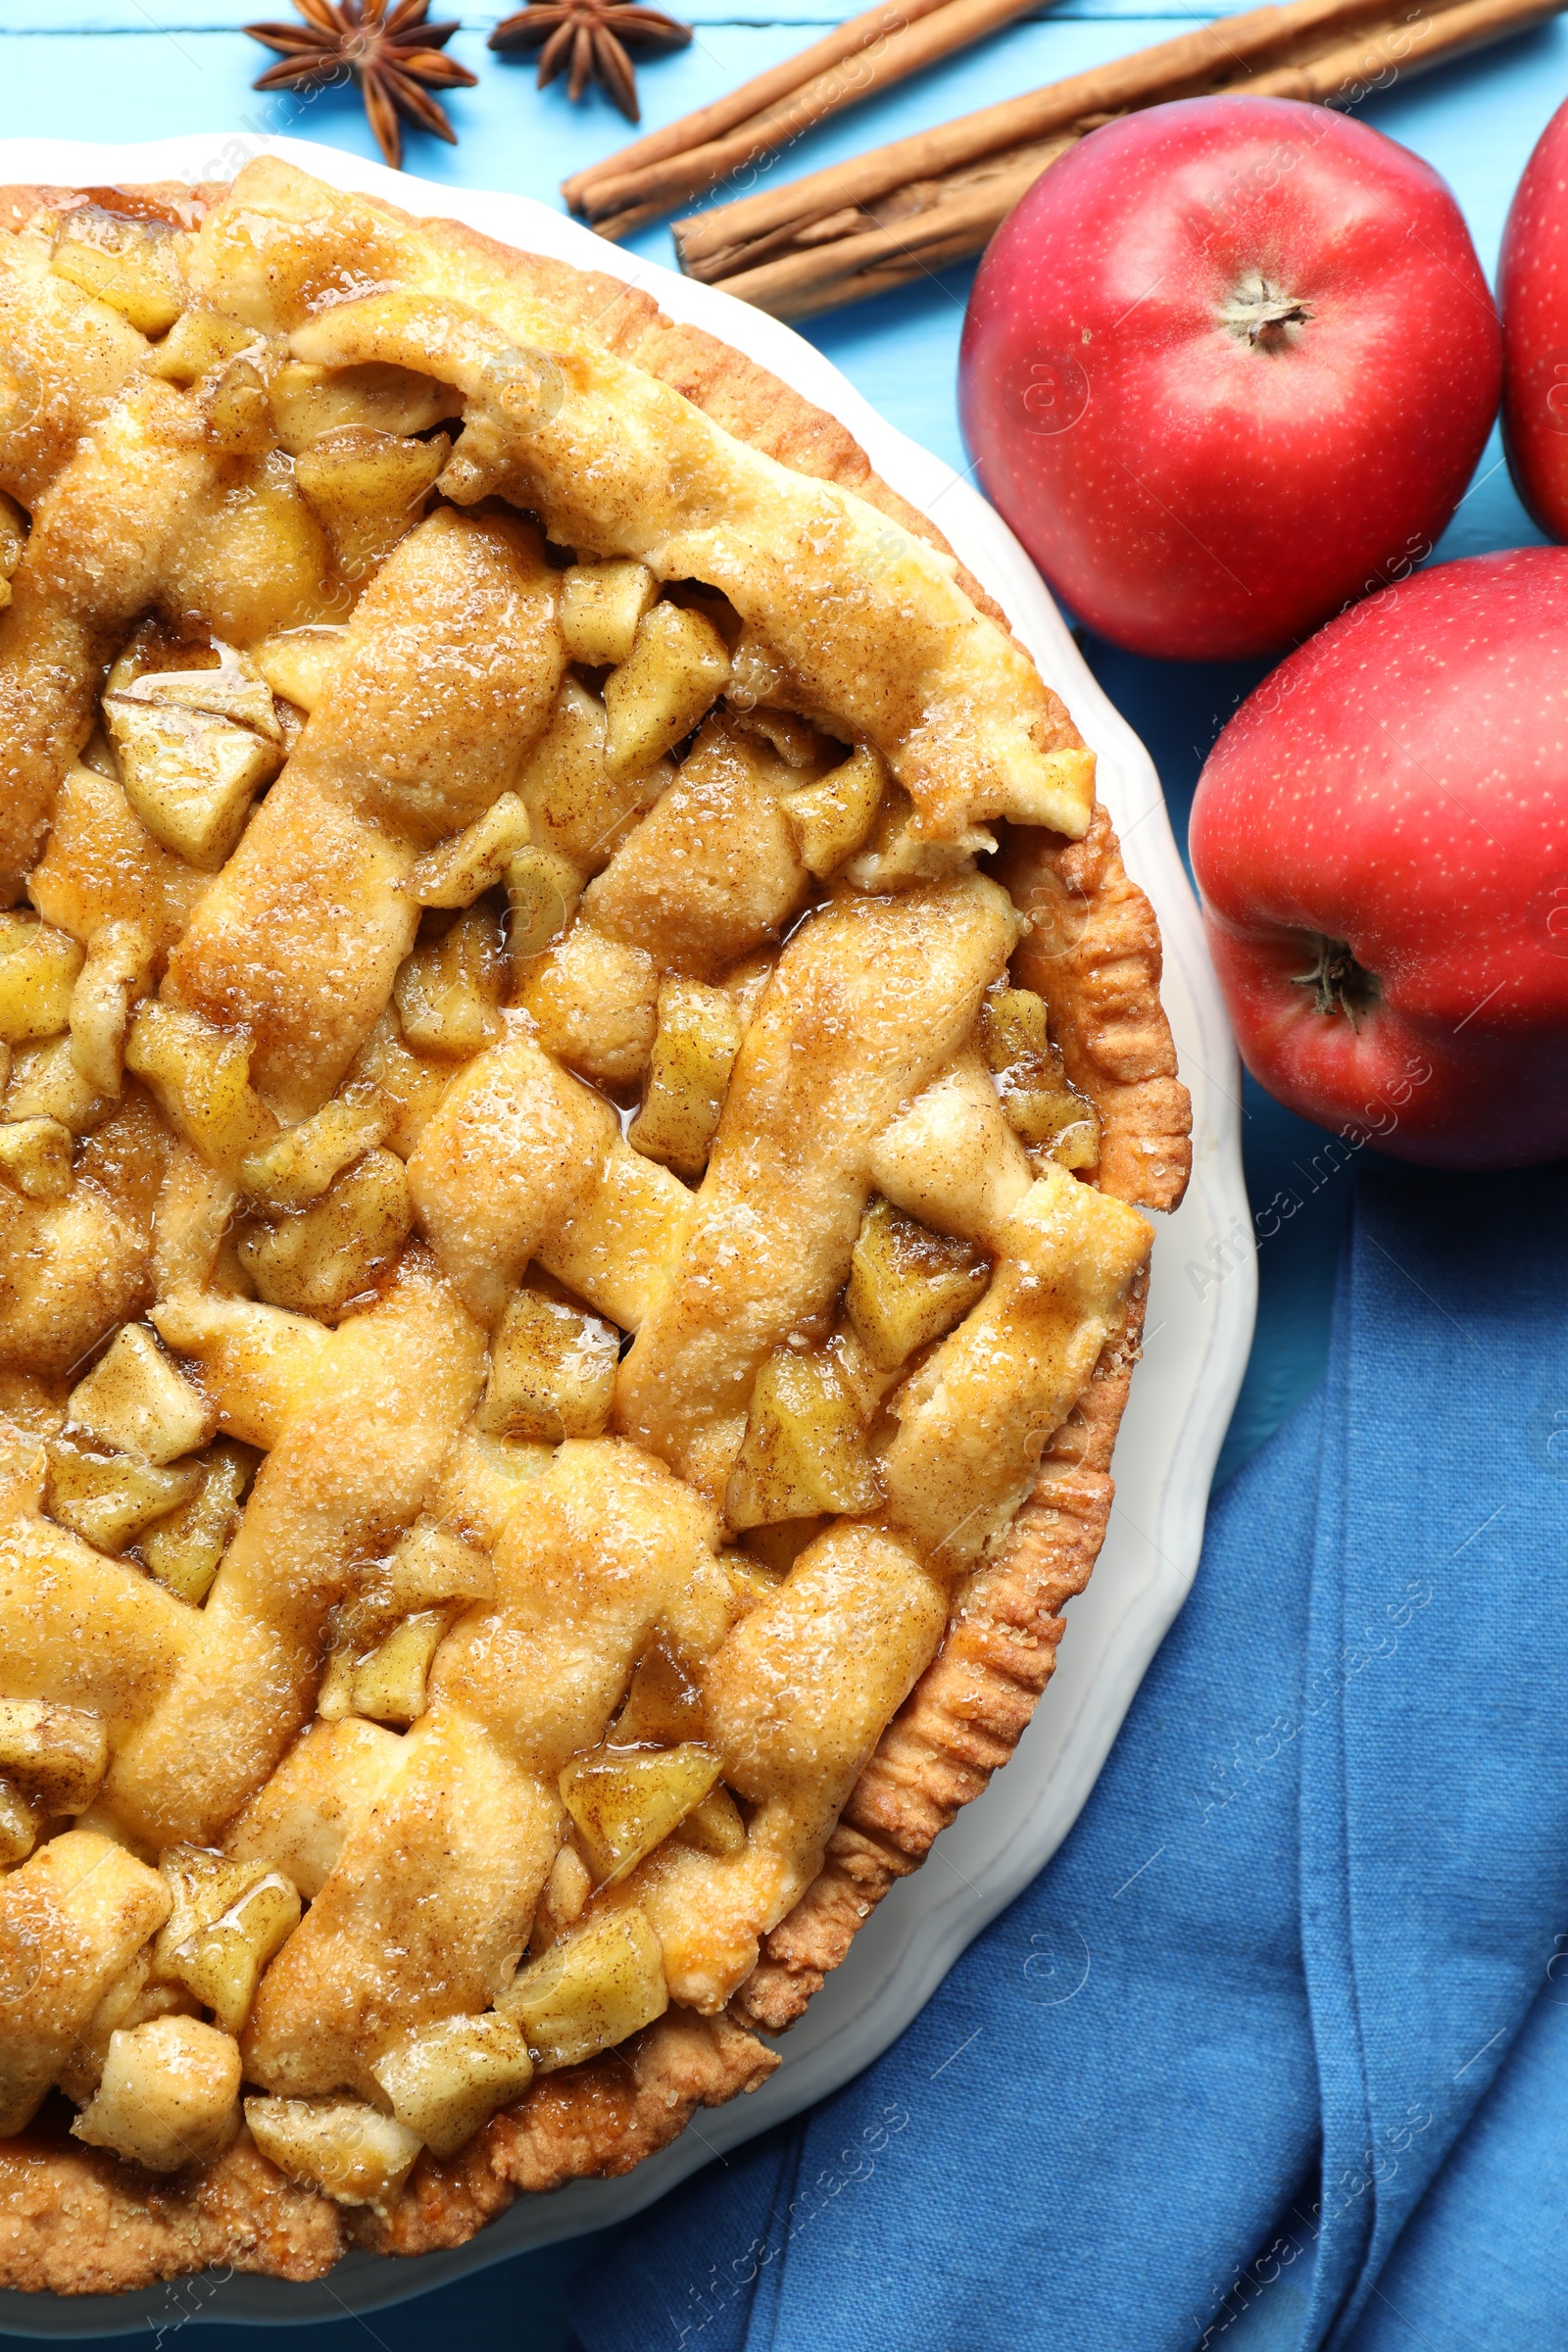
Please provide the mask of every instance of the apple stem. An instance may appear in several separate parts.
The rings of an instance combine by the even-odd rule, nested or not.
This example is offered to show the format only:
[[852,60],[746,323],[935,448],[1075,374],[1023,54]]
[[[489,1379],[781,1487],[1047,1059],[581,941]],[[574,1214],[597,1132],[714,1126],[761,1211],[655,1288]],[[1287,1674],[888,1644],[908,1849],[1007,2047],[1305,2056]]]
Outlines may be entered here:
[[1359,1016],[1378,1001],[1381,992],[1376,976],[1358,963],[1348,943],[1315,933],[1308,935],[1315,960],[1311,970],[1293,976],[1293,985],[1314,990],[1314,1010],[1331,1016],[1343,1010],[1353,1031],[1359,1030]]
[[1238,289],[1220,315],[1224,325],[1254,348],[1261,343],[1264,349],[1271,352],[1289,348],[1297,338],[1288,331],[1305,325],[1313,315],[1308,305],[1280,292],[1260,276]]

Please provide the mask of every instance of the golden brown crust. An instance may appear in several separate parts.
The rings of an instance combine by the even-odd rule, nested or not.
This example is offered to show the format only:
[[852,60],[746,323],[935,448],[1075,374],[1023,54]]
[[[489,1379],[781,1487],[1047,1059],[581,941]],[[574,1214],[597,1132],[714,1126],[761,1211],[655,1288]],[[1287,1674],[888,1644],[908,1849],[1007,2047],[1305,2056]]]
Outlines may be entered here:
[[[1122,1335],[1105,1350],[1090,1388],[1051,1447],[1035,1490],[1002,1547],[966,1580],[943,1647],[890,1726],[861,1776],[813,1886],[764,1942],[762,1961],[724,2018],[672,2011],[624,2049],[542,2080],[451,2160],[422,2159],[390,2218],[354,2215],[353,2234],[378,2251],[411,2255],[466,2242],[519,2192],[626,2171],[675,2138],[695,2110],[756,2087],[779,2062],[746,2028],[776,2032],[793,2022],[893,1881],[918,1866],[934,1838],[1010,1754],[1054,1667],[1064,1600],[1084,1587],[1101,1545],[1112,1491],[1107,1469],[1143,1317],[1140,1283]],[[1159,940],[1148,900],[1126,878],[1108,817],[1100,808],[1084,843],[1015,835],[1003,876],[1037,926],[1015,961],[1017,980],[1046,996],[1071,1079],[1097,1102],[1104,1131],[1101,1186],[1128,1201],[1166,1208],[1179,1200],[1190,1162],[1186,1099],[1158,997]],[[26,2138],[0,2144],[0,2283],[63,2293],[118,2292],[218,2263],[303,2279],[328,2270],[345,2243],[345,2217],[326,2200],[288,2182],[245,2140],[202,2173],[169,2185],[78,2145]],[[649,297],[616,278],[513,251],[453,222],[431,232],[453,244],[481,247],[556,310],[683,393],[729,431],[793,468],[848,488],[947,553],[941,532],[879,479],[849,430],[756,364],[700,329],[671,323]],[[221,189],[166,186],[87,193],[189,225]],[[11,227],[80,191],[0,187],[0,225]],[[1005,626],[1005,615],[968,572],[958,580],[978,608]],[[1062,742],[1080,740],[1058,700],[1050,698]]]
[[244,2138],[202,2172],[166,2181],[97,2151],[31,2132],[0,2143],[0,2282],[11,2288],[74,2295],[121,2293],[218,2265],[298,2280],[314,2279],[331,2269],[347,2243],[338,2209],[322,2198],[290,2182]]
[[764,1941],[760,1963],[731,2005],[733,2015],[765,2032],[779,2033],[795,2022],[890,1886],[919,1865],[937,1837],[1009,1758],[1054,1668],[1065,1600],[1085,1588],[1102,1543],[1113,1493],[1108,1466],[1137,1353],[1148,1283],[1141,1277],[1129,1298],[1126,1325],[1103,1351],[1089,1389],[1046,1453],[1034,1490],[998,1552],[973,1571],[960,1592],[946,1642],[887,1729],[858,1783],[811,1888]]
[[[507,270],[562,318],[592,333],[615,353],[670,385],[728,432],[792,469],[852,491],[944,553],[954,553],[940,530],[876,475],[868,458],[847,427],[758,363],[701,328],[671,321],[649,295],[616,277],[516,251],[459,222],[425,224],[435,243],[481,253]],[[1005,629],[1008,618],[970,572],[960,565],[958,581],[977,608]],[[1052,699],[1071,742],[1081,742],[1060,705]]]
[[[166,2183],[95,2150],[30,2133],[0,2144],[0,2282],[15,2289],[70,2294],[120,2293],[217,2265],[305,2281],[328,2272],[346,2246],[345,2217],[329,2201],[288,2180],[245,2138],[204,2171]],[[542,2080],[451,2160],[423,2159],[386,2220],[365,2211],[350,2217],[354,2235],[375,2251],[410,2256],[465,2243],[520,2192],[546,2190],[582,2177],[621,2175],[677,2137],[698,2106],[716,2106],[758,2086],[780,2064],[777,2055],[729,2019],[671,2012],[622,2050]]]
[[[610,275],[578,270],[546,257],[524,255],[522,270],[513,250],[459,223],[442,223],[433,232],[436,241],[480,250],[531,283],[553,312],[593,332],[616,353],[672,386],[728,432],[792,469],[849,490],[947,556],[955,554],[937,525],[883,481],[848,428],[758,363],[701,328],[669,320],[650,296]],[[1058,695],[1045,687],[1050,744],[1079,750],[1084,742]],[[961,562],[955,576],[977,609],[1010,634],[1008,616]]]
[[1012,959],[1015,981],[1045,997],[1070,1080],[1096,1103],[1102,1131],[1100,1188],[1133,1204],[1168,1211],[1180,1202],[1191,1172],[1191,1102],[1178,1077],[1174,1044],[1159,994],[1163,958],[1157,923],[1148,898],[1127,876],[1109,815],[1097,801],[1088,834],[1081,842],[1012,833],[1000,861],[999,876],[1032,926]]
[[698,2106],[717,2106],[760,2085],[781,2061],[731,2020],[671,2011],[633,2041],[589,2063],[543,2078],[450,2161],[422,2158],[388,2221],[366,2216],[356,2233],[376,2251],[410,2255],[464,2243],[520,2191],[542,2191],[578,2178],[621,2176],[677,2137]]
[[173,180],[128,186],[99,186],[81,189],[39,183],[16,183],[0,186],[0,228],[19,231],[40,211],[75,208],[85,203],[96,203],[123,215],[166,221],[171,226],[189,228],[198,225],[207,209],[224,193],[225,182],[206,182],[193,185]]

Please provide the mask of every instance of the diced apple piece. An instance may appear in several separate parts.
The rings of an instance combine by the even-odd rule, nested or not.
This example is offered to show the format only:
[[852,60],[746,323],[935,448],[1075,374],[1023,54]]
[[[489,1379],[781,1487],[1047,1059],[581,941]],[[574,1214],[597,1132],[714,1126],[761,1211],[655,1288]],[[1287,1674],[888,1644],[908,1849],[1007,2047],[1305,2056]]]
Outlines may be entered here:
[[425,1711],[428,1671],[454,1616],[451,1606],[422,1610],[408,1618],[353,1668],[351,1690],[353,1711],[372,1721],[410,1725]]
[[312,624],[271,636],[251,649],[251,659],[271,692],[308,713],[313,713],[327,695],[345,658],[348,631],[343,626]]
[[679,1834],[681,1838],[711,1854],[722,1855],[737,1853],[745,1847],[747,1837],[745,1824],[730,1790],[717,1784],[681,1823]]
[[851,1323],[877,1368],[894,1371],[915,1350],[954,1327],[986,1289],[990,1271],[987,1259],[967,1243],[935,1233],[876,1196],[867,1205],[856,1245],[845,1302]]
[[630,1906],[594,1919],[521,1971],[497,2001],[497,2009],[519,2025],[541,2072],[578,2063],[620,2042],[656,2020],[669,2005],[660,1942],[642,1911]]
[[152,1575],[193,1607],[202,1603],[239,1521],[241,1498],[252,1473],[251,1459],[236,1445],[220,1440],[201,1458],[201,1486],[186,1503],[143,1531],[138,1546]]
[[125,1066],[147,1082],[172,1125],[212,1167],[232,1174],[249,1153],[259,1151],[276,1136],[279,1125],[249,1085],[249,1051],[243,1041],[179,1008],[152,999],[138,1007],[126,1042]]
[[609,756],[612,772],[623,776],[649,766],[689,733],[722,691],[730,676],[730,654],[714,626],[699,612],[662,601],[646,612],[638,624],[631,653],[608,677],[603,694],[609,721]]
[[988,991],[981,1007],[980,1043],[994,1075],[1007,1121],[1027,1147],[1049,1150],[1051,1157],[1069,1168],[1095,1165],[1100,1153],[1100,1123],[1094,1105],[1070,1087],[1059,1051],[1050,1037],[1048,1005],[1036,993],[999,985]]
[[641,1108],[627,1131],[627,1139],[637,1151],[690,1179],[699,1176],[705,1168],[744,1032],[735,1004],[724,990],[686,980],[665,980],[659,989],[658,1019]]
[[106,721],[120,760],[122,785],[131,808],[160,845],[201,871],[218,871],[237,843],[254,795],[277,773],[283,750],[249,727],[176,705],[165,706],[122,696],[108,696],[104,704]]
[[203,383],[198,403],[211,444],[224,455],[235,457],[266,455],[277,446],[266,378],[254,360],[243,354],[230,359],[216,375]]
[[111,2034],[102,2080],[93,2098],[72,2124],[73,2134],[89,2145],[104,2147],[156,2173],[171,2173],[215,2154],[238,2129],[237,2103],[242,2072],[238,2046],[231,2034],[193,2017],[165,2016]]
[[191,305],[176,318],[148,364],[148,372],[182,386],[193,384],[258,341],[256,332],[198,305]]
[[18,1123],[38,1116],[56,1121],[77,1137],[94,1131],[116,1107],[112,1098],[98,1094],[75,1067],[70,1034],[42,1043],[20,1048],[13,1056],[11,1076],[5,1099],[5,1119]]
[[218,612],[233,634],[249,644],[321,612],[326,593],[327,547],[321,526],[295,479],[291,465],[279,449],[245,465],[243,499],[231,499],[221,510],[221,529],[216,544],[221,548],[225,593]]
[[517,849],[508,860],[506,875],[510,911],[508,944],[515,985],[522,985],[525,966],[558,937],[574,914],[580,898],[581,880],[576,868],[560,853],[535,845]]
[[242,1190],[278,1207],[304,1208],[326,1193],[337,1176],[368,1151],[381,1145],[390,1122],[385,1104],[373,1098],[339,1097],[240,1163],[239,1180]]
[[519,999],[537,1024],[540,1044],[552,1054],[587,1076],[615,1086],[637,1080],[647,1065],[657,1026],[658,972],[651,954],[608,936],[580,917],[562,940],[524,968]]
[[124,1325],[93,1370],[72,1392],[68,1404],[69,1426],[111,1447],[162,1466],[204,1446],[216,1430],[217,1413],[200,1391],[168,1359],[147,1325]]
[[154,1971],[162,1980],[177,1982],[214,2012],[226,2031],[238,2033],[248,2015],[262,1972],[299,1922],[301,1907],[297,1889],[283,1874],[198,1847],[182,1844],[163,1855],[161,1867],[173,1894],[173,1908],[154,1946]]
[[421,906],[465,908],[505,878],[511,858],[529,844],[531,831],[527,809],[515,793],[505,793],[474,823],[418,858],[404,887]]
[[368,1292],[393,1261],[414,1226],[413,1206],[401,1160],[384,1150],[364,1153],[312,1206],[247,1232],[239,1243],[239,1255],[264,1300],[298,1313],[336,1316],[352,1299]]
[[171,1896],[171,1907],[153,1947],[153,1972],[160,1981],[180,1981],[178,1955],[267,1875],[265,1865],[233,1859],[217,1850],[181,1842],[169,1848],[160,1856],[160,1870]]
[[744,1442],[729,1483],[726,1515],[736,1529],[825,1513],[862,1513],[875,1509],[881,1497],[866,1449],[863,1424],[838,1368],[826,1351],[804,1354],[780,1348],[765,1361],[755,1384]]
[[446,435],[427,442],[360,424],[338,426],[313,440],[295,459],[295,480],[327,528],[343,576],[355,580],[379,564],[417,518],[426,496],[446,463],[451,447]]
[[367,2206],[384,2215],[395,2200],[423,2146],[416,2132],[358,2099],[338,2095],[317,2100],[256,2096],[244,2099],[245,2120],[260,2150],[290,2179],[319,2189],[342,2205]]
[[92,934],[85,961],[73,990],[70,1016],[72,1057],[77,1071],[98,1096],[117,1099],[121,1090],[124,1044],[132,1004],[147,992],[151,984],[154,953],[153,940],[141,923],[131,920],[113,920],[100,925]]
[[185,675],[191,668],[217,670],[222,659],[207,631],[196,621],[193,634],[178,623],[149,615],[136,626],[108,670],[103,692],[119,694],[155,677],[180,672],[182,663],[186,664]]
[[533,2076],[533,2065],[517,2026],[506,2017],[494,2014],[451,2017],[425,2028],[385,2051],[370,2070],[390,2100],[396,2117],[438,2157],[455,2154],[502,2106],[524,2091]]
[[282,732],[270,688],[252,656],[215,640],[218,664],[187,669],[144,669],[123,685],[116,686],[111,672],[111,691],[119,704],[185,710],[234,723],[257,733],[275,746],[282,742]]
[[600,1749],[567,1764],[560,1776],[561,1796],[581,1838],[590,1865],[603,1884],[616,1884],[707,1796],[719,1778],[720,1760],[706,1748],[690,1742],[663,1750]]
[[121,1554],[147,1527],[192,1497],[201,1483],[197,1467],[163,1468],[124,1453],[106,1457],[92,1453],[62,1437],[50,1440],[46,1447],[48,1462],[47,1511],[52,1518],[106,1553]]
[[932,841],[915,832],[913,804],[901,786],[887,785],[868,838],[838,870],[840,878],[859,893],[874,894],[893,892],[970,870],[975,857],[996,851],[996,836],[982,827],[971,827],[952,841]]
[[1000,984],[987,991],[981,1006],[980,1043],[989,1067],[999,1076],[1033,1066],[1049,1073],[1053,1068],[1048,1006],[1037,993]]
[[152,338],[166,333],[185,307],[187,296],[172,231],[157,221],[124,220],[91,204],[66,214],[55,239],[50,265],[53,271],[92,297],[110,305],[139,332]]
[[417,434],[461,412],[462,398],[452,387],[393,364],[368,363],[336,369],[290,360],[274,372],[270,386],[277,439],[291,455],[298,456],[324,435],[347,426],[368,426],[398,437]]
[[499,1009],[506,969],[499,925],[490,909],[480,905],[460,915],[440,937],[423,939],[398,969],[393,991],[404,1037],[415,1050],[454,1058],[471,1057],[503,1033]]
[[213,1924],[180,1946],[174,1957],[174,1972],[196,1999],[212,2009],[219,2025],[228,2033],[239,2034],[249,2014],[263,1971],[297,1926],[301,1915],[300,1895],[290,1881],[273,1871],[257,1881]]
[[24,911],[0,912],[0,1039],[12,1045],[56,1036],[68,1027],[72,993],[85,956],[79,942]]
[[351,1709],[376,1721],[409,1723],[423,1712],[428,1670],[445,1632],[467,1602],[495,1595],[495,1573],[491,1558],[435,1520],[423,1520],[400,1540],[389,1559],[371,1571],[353,1599],[338,1612],[338,1639],[317,1705],[328,1720],[338,1720]]
[[408,1532],[395,1546],[386,1571],[386,1593],[393,1610],[400,1613],[454,1601],[469,1601],[494,1597],[495,1572],[492,1558],[438,1522],[426,1519]]
[[561,580],[560,623],[568,658],[589,666],[612,666],[624,662],[631,655],[639,621],[657,601],[659,590],[655,574],[639,562],[618,560],[575,564],[567,568]]
[[0,1699],[0,1772],[34,1804],[41,1819],[80,1814],[92,1804],[108,1766],[108,1732],[102,1718],[87,1710],[31,1700]]
[[874,822],[887,778],[881,756],[869,747],[862,747],[820,781],[786,794],[781,804],[807,868],[819,878],[830,873],[863,843]]
[[38,1116],[0,1123],[0,1178],[28,1199],[36,1200],[60,1200],[70,1191],[73,1178],[73,1135],[65,1125],[51,1117]]
[[481,1428],[492,1434],[551,1443],[601,1435],[608,1421],[619,1349],[619,1335],[612,1325],[567,1302],[526,1289],[515,1295],[504,1313],[492,1345],[490,1374],[477,1417]]
[[22,1791],[14,1783],[0,1775],[0,1868],[8,1868],[24,1860],[32,1851],[36,1842],[38,1823],[34,1810]]
[[627,1696],[609,1739],[615,1747],[631,1748],[650,1745],[673,1747],[686,1740],[703,1740],[707,1723],[700,1690],[673,1650],[659,1639],[642,1655],[633,1673]]
[[1084,1098],[1074,1097],[1072,1115],[1055,1132],[1044,1148],[1057,1163],[1070,1170],[1098,1167],[1102,1150],[1102,1134],[1098,1110]]

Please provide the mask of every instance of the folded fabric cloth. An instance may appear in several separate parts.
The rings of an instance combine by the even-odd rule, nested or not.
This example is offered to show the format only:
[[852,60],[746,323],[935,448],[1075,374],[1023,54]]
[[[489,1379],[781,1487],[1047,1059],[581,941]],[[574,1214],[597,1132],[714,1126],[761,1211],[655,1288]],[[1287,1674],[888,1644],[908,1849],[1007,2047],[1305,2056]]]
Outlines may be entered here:
[[901,2041],[840,2094],[704,2173],[632,2226],[574,2289],[573,2319],[587,2352],[1007,2352],[1045,2341],[1080,2352],[1472,2351],[1568,2343],[1568,2272],[1557,2254],[1568,2176],[1568,1197],[1561,1168],[1490,1179],[1439,1176],[1369,1161],[1358,1176],[1325,1385],[1214,1500],[1195,1591],[1152,1665],[1083,1816],[1051,1866],[970,1947]]

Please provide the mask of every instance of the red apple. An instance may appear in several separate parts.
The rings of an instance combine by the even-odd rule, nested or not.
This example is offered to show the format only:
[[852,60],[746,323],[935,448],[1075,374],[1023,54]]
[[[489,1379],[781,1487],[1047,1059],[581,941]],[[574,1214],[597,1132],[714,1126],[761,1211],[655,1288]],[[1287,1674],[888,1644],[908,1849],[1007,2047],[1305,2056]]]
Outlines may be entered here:
[[1225,96],[1153,107],[1098,129],[1041,176],[992,240],[971,294],[958,369],[962,425],[986,491],[1057,591],[1091,628],[1140,653],[1190,659],[1233,658],[1278,650],[1430,552],[1465,489],[1497,407],[1501,344],[1495,312],[1464,221],[1446,185],[1425,163],[1366,125],[1306,103]]
[[1566,103],[1551,119],[1530,158],[1508,212],[1499,262],[1498,290],[1504,336],[1503,434],[1509,468],[1520,497],[1539,526],[1557,540],[1568,538],[1568,107]]
[[1189,837],[1210,946],[1245,1061],[1271,1094],[1310,1119],[1401,1157],[1446,1167],[1501,1168],[1568,1153],[1568,550],[1534,548],[1433,566],[1339,616],[1261,684],[1221,734],[1199,781]]

